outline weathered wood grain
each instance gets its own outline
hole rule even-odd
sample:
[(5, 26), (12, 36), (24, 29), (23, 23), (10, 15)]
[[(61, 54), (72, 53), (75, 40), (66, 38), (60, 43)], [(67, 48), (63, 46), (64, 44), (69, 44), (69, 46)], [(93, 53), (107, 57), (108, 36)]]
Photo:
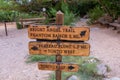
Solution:
[(55, 55), (70, 56), (89, 56), (90, 50), (90, 45), (85, 43), (74, 43), (66, 42), (62, 42), (58, 44), (57, 42), (30, 42), (29, 45), (29, 50), (30, 54), (34, 54), (45, 55)]
[(90, 31), (88, 27), (76, 27), (62, 26), (58, 28), (57, 26), (29, 26), (28, 31), (29, 38), (33, 39), (37, 39), (52, 40), (59, 40), (57, 39), (61, 40), (76, 41), (85, 41), (89, 40)]

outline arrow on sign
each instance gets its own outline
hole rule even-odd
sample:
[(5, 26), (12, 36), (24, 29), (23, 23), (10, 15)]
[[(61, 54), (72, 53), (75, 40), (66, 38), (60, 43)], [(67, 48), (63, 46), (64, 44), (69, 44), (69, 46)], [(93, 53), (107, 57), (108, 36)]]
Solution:
[(70, 66), (67, 68), (71, 70), (75, 68), (76, 67)]
[(82, 31), (80, 34), (81, 37), (85, 36), (86, 32), (87, 31)]
[(35, 51), (38, 50), (38, 47), (34, 46), (31, 48), (31, 49)]

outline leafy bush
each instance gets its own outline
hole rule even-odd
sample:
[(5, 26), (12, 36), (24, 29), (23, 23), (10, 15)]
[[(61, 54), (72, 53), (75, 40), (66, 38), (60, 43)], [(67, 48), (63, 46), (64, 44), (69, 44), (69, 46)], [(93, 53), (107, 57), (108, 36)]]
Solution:
[(59, 10), (64, 10), (62, 11), (68, 10), (66, 9), (68, 7), (69, 10), (71, 15), (70, 16), (73, 14), (76, 15), (85, 15), (89, 9), (93, 8), (97, 3), (97, 1), (95, 0), (67, 0), (67, 7), (65, 5), (62, 9), (62, 7), (65, 3), (62, 2), (65, 0), (57, 0), (59, 1), (51, 0), (31, 0), (31, 2), (28, 2), (28, 0), (21, 0), (21, 3), (15, 2), (17, 1), (11, 1), (12, 5), (13, 3), (14, 2), (14, 5), (16, 5), (14, 9), (22, 12), (33, 13), (38, 14), (43, 12), (42, 9), (45, 8), (46, 8), (46, 12), (51, 18), (51, 16), (54, 17), (53, 11), (54, 12), (55, 12), (54, 10), (58, 11)]
[(18, 13), (14, 11), (6, 11), (0, 10), (0, 21), (15, 21), (16, 16), (17, 18)]
[[(71, 25), (71, 24), (74, 20), (75, 19), (75, 15), (73, 13), (70, 9), (68, 4), (63, 2), (63, 1), (59, 4), (62, 4), (58, 6), (60, 6), (60, 10), (64, 13), (64, 24), (67, 25)], [(50, 17), (55, 17), (57, 12), (58, 11), (56, 7), (52, 8), (51, 7), (47, 13), (49, 16)]]
[(26, 13), (15, 11), (10, 11), (0, 10), (0, 21), (2, 22), (3, 21), (7, 21), (12, 22), (13, 21), (17, 21), (21, 18), (30, 18), (37, 17), (41, 17), (41, 14), (34, 14)]
[(67, 3), (62, 2), (62, 4), (61, 8), (64, 13), (64, 23), (65, 25), (69, 25), (74, 21), (75, 17), (75, 15), (70, 11), (69, 6)]
[(0, 10), (0, 21), (6, 21), (10, 22), (15, 21), (21, 17), (22, 18), (23, 18), (29, 17), (29, 14), (21, 13), (17, 11), (10, 11)]
[(47, 13), (49, 17), (55, 17), (57, 12), (58, 11), (54, 8), (50, 8), (50, 9)]
[[(81, 80), (102, 80), (103, 77), (101, 76), (96, 75), (97, 70), (96, 66), (97, 66), (98, 63), (99, 65), (99, 60), (95, 58), (91, 57), (72, 57), (68, 56), (70, 57), (63, 57), (63, 62), (68, 63), (72, 62), (71, 63), (79, 64), (80, 68), (78, 72), (72, 73), (74, 72), (62, 72), (62, 80), (66, 80), (66, 78), (72, 75), (74, 75), (79, 76), (77, 77)], [(55, 73), (54, 73), (50, 75), (50, 79), (48, 80), (55, 80)]]
[[(37, 14), (30, 13), (29, 11), (29, 13), (25, 13), (20, 10), (20, 6), (17, 4), (15, 3), (18, 3), (12, 0), (0, 0), (0, 22), (7, 21), (7, 22), (11, 22), (16, 21), (16, 24), (18, 29), (22, 28), (21, 25), (20, 23), (19, 25), (19, 19), (22, 18), (28, 18), (39, 17), (43, 16), (39, 13)], [(23, 0), (23, 2), (25, 1), (27, 0)]]
[[(79, 76), (80, 80), (102, 80), (103, 77), (101, 76), (96, 75), (97, 70), (96, 66), (97, 66), (98, 63), (99, 65), (99, 60), (95, 58), (91, 57), (73, 57), (71, 56), (67, 57), (69, 56), (64, 56), (62, 59), (64, 63), (74, 63), (79, 65), (80, 66), (79, 71), (74, 73), (72, 72), (62, 72), (62, 80), (66, 80), (67, 77), (71, 75), (75, 75)], [(35, 62), (38, 61), (36, 62), (43, 61), (55, 62), (55, 56), (50, 56), (36, 55), (32, 55), (28, 57), (27, 62)], [(50, 79), (48, 80), (55, 80), (55, 73), (54, 73), (50, 75)]]
[(28, 12), (37, 13), (43, 12), (42, 11), (42, 9), (45, 8), (47, 9), (52, 7), (52, 1), (50, 0), (31, 0), (30, 2), (27, 0), (21, 0), (21, 2), (14, 1), (16, 2), (14, 3), (18, 5), (18, 7), (17, 7), (19, 11), (30, 13)]
[(82, 16), (86, 14), (89, 10), (93, 8), (98, 4), (97, 0), (71, 0), (67, 2), (69, 5), (70, 10), (76, 15), (81, 15)]
[(120, 1), (118, 0), (108, 0), (110, 1), (106, 0), (97, 0), (99, 4), (98, 6), (97, 6), (93, 9), (88, 12), (88, 13), (90, 17), (90, 22), (88, 23), (91, 23), (92, 21), (92, 23), (104, 14), (107, 13), (109, 17), (110, 15), (112, 18), (113, 19), (117, 19), (117, 18), (120, 14)]
[(0, 0), (0, 10), (15, 10), (15, 6), (16, 8), (17, 6), (15, 3), (14, 5), (12, 1)]
[(21, 24), (18, 22), (16, 22), (16, 25), (17, 29), (22, 29), (23, 28)]
[(107, 14), (110, 14), (108, 15), (114, 18), (114, 19), (118, 17), (120, 14), (120, 0), (98, 0), (99, 3), (103, 9)]
[(88, 12), (88, 14), (90, 18), (90, 23), (93, 23), (104, 14), (104, 11), (99, 7), (101, 6), (96, 6), (96, 7)]
[(55, 61), (55, 57), (54, 56), (50, 56), (38, 55), (31, 55), (27, 58), (26, 62), (28, 63), (33, 62), (46, 61)]
[(72, 23), (75, 19), (75, 17), (73, 13), (71, 11), (70, 13), (66, 11), (64, 15), (64, 24), (67, 25), (71, 25)]
[(81, 72), (86, 72), (86, 74), (93, 76), (96, 74), (97, 74), (97, 68), (96, 67), (97, 63), (83, 63), (81, 66), (82, 70), (81, 68)]
[(37, 17), (42, 17), (42, 14), (31, 14), (33, 13), (29, 14), (31, 13), (26, 13), (20, 12), (18, 18), (24, 18), (22, 19), (27, 18), (35, 18), (33, 17), (37, 18), (35, 17), (39, 18)]

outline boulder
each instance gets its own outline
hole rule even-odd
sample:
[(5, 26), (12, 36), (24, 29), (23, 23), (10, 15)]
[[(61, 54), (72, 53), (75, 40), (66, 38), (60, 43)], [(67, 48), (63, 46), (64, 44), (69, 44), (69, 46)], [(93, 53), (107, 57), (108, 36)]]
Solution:
[(98, 64), (97, 67), (97, 74), (103, 76), (107, 73), (107, 66), (106, 65), (101, 63), (102, 64)]
[(66, 79), (69, 80), (79, 80), (77, 76), (73, 75), (68, 78)]

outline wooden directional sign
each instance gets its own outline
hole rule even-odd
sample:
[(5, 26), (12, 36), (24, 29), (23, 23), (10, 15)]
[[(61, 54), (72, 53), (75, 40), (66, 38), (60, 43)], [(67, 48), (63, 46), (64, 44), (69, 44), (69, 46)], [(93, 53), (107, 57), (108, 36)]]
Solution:
[(57, 26), (29, 26), (28, 31), (29, 38), (34, 39), (38, 39), (53, 40), (59, 40), (57, 39), (61, 40), (76, 41), (87, 41), (89, 38), (90, 31), (89, 28), (85, 27), (76, 27), (62, 26), (58, 28)]
[(41, 25), (30, 25), (28, 28), (28, 35), (30, 39), (34, 39), (38, 40), (36, 41), (29, 42), (29, 53), (35, 55), (33, 54), (44, 55), (52, 55), (56, 56), (56, 62), (39, 62), (38, 64), (38, 68), (41, 70), (49, 70), (56, 71), (56, 80), (61, 80), (61, 71), (77, 72), (79, 68), (80, 67), (76, 64), (66, 64), (62, 63), (62, 56), (89, 56), (90, 52), (90, 45), (83, 42), (89, 40), (90, 32), (90, 28), (86, 27), (75, 27), (65, 26), (63, 25), (64, 19), (64, 15), (60, 10), (56, 15), (56, 22), (57, 26), (53, 26)]
[(70, 56), (89, 56), (90, 50), (90, 45), (85, 43), (76, 43), (62, 42), (58, 44), (57, 42), (30, 42), (29, 45), (29, 50), (30, 54), (34, 54), (49, 55), (55, 55)]
[(38, 68), (41, 70), (48, 70), (57, 71), (58, 70), (63, 71), (76, 72), (78, 71), (79, 67), (77, 64), (66, 64), (55, 62), (51, 63), (47, 62), (39, 62), (38, 64)]

